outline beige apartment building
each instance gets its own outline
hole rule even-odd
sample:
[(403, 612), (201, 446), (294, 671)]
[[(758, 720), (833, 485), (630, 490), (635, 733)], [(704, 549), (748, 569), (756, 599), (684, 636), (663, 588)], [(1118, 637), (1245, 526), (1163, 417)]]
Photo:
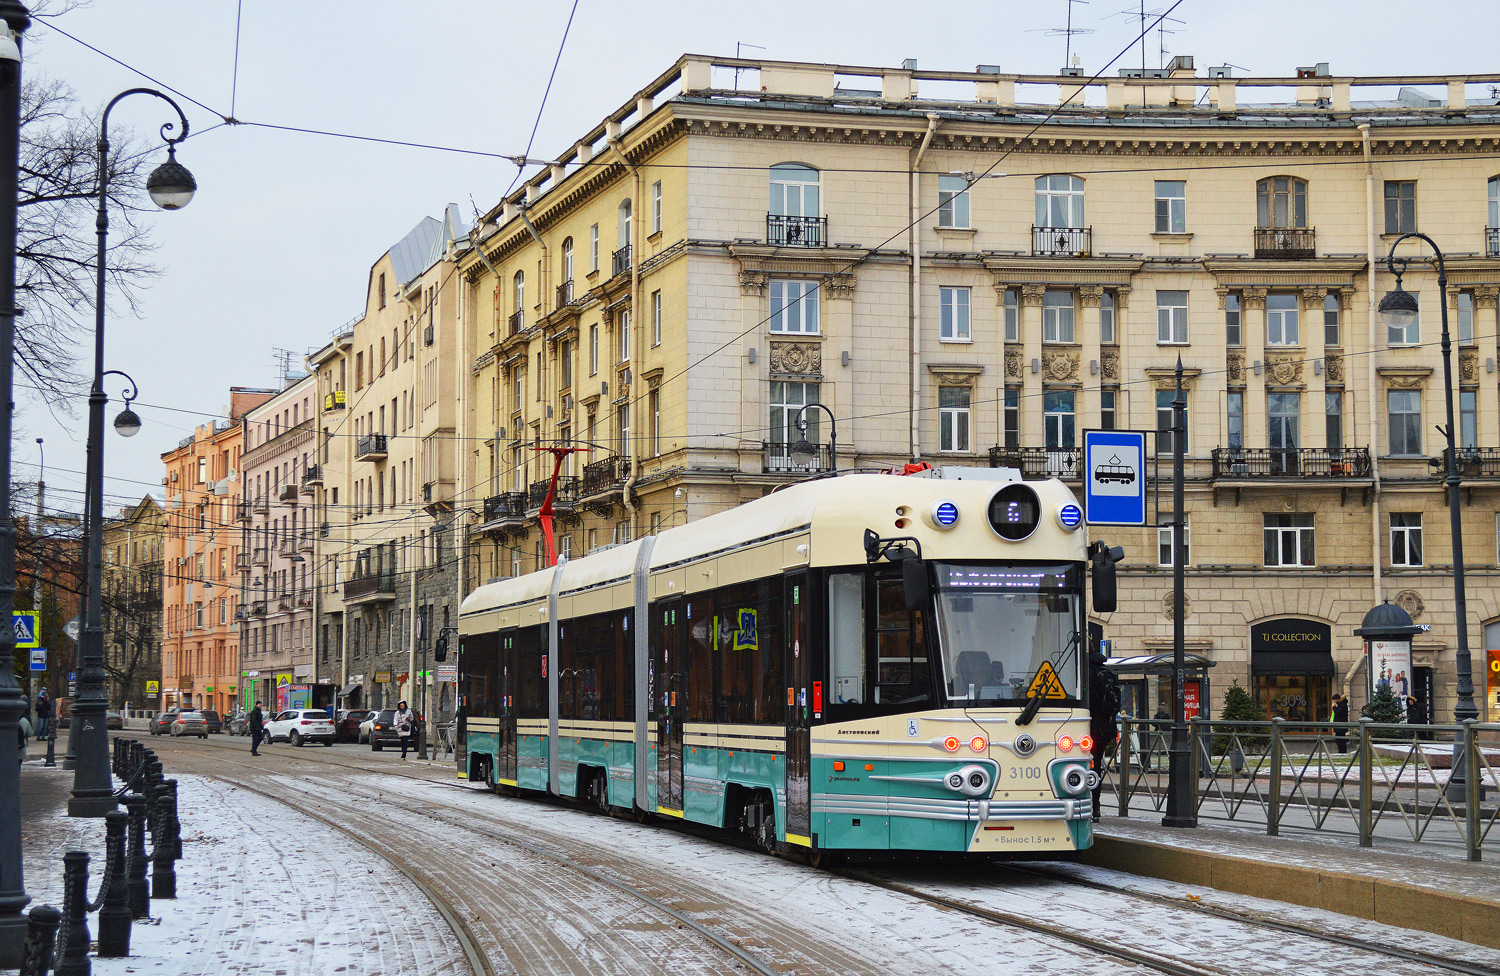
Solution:
[(454, 239), (467, 232), (455, 206), (450, 205), (440, 218), (426, 217), (371, 267), (364, 314), (308, 358), (321, 411), (317, 419), (319, 504), (324, 515), (317, 532), (319, 672), (336, 675), (337, 697), (347, 707), (384, 707), (405, 698), (421, 709), (425, 693), (428, 713), (441, 720), (453, 714), (453, 682), (438, 682), (429, 653), (443, 627), (455, 625), (460, 588), (454, 545), (458, 385), (457, 326), (458, 281), (450, 256)]
[(324, 522), (310, 475), (316, 463), (317, 414), (316, 381), (311, 375), (289, 378), (283, 390), (245, 414), (241, 467), (244, 489), (236, 514), (243, 535), (237, 563), (243, 612), (238, 615), (241, 653), (241, 705), (259, 700), (267, 710), (333, 705), (337, 677), (330, 668), (317, 668), (314, 658), (315, 589), (313, 577), (316, 526)]
[(151, 707), (157, 699), (161, 680), (161, 639), (165, 518), (161, 503), (149, 493), (132, 506), (121, 508), (116, 516), (106, 519), (102, 533), (102, 622), (104, 633), (104, 664), (109, 677), (109, 701), (116, 707), (128, 702), (139, 707)]
[[(1366, 695), (1363, 643), (1352, 633), (1373, 604), (1396, 600), (1424, 627), (1402, 687), (1418, 700), (1418, 717), (1450, 720), (1456, 693), (1452, 568), (1446, 508), (1438, 472), (1445, 389), (1438, 341), (1440, 299), (1431, 251), (1410, 241), (1400, 247), (1422, 314), (1410, 328), (1387, 329), (1374, 306), (1395, 285), (1384, 256), (1401, 232), (1420, 229), (1446, 250), (1471, 635), (1478, 698), (1485, 696), (1486, 647), (1500, 648), (1500, 383), (1495, 372), (1500, 253), (1500, 110), (1485, 78), (1346, 79), (1316, 65), (1279, 78), (1234, 78), (1229, 67), (1198, 74), (1188, 57), (1164, 71), (1098, 79), (844, 66), (683, 57), (488, 213), (461, 255), (462, 498), (467, 509), (467, 586), (546, 565), (537, 518), (552, 463), (536, 446), (574, 443), (558, 496), (560, 550), (576, 554), (737, 504), (812, 472), (925, 460), (939, 464), (998, 465), (1078, 484), (1081, 432), (1091, 428), (1151, 431), (1153, 489), (1167, 479), (1173, 368), (1181, 356), (1187, 397), (1188, 641), (1210, 684), (1192, 689), (1214, 715), (1231, 681), (1253, 689), (1268, 716), (1325, 717), (1333, 691)], [(1093, 621), (1118, 659), (1171, 649), (1170, 556), (1164, 529), (1095, 529), (1126, 549), (1121, 610)], [(1141, 670), (1125, 673), (1131, 710), (1149, 716), (1169, 690)], [(796, 414), (809, 402), (826, 406), (838, 428), (817, 408), (804, 414), (822, 457), (805, 466), (790, 456)]]

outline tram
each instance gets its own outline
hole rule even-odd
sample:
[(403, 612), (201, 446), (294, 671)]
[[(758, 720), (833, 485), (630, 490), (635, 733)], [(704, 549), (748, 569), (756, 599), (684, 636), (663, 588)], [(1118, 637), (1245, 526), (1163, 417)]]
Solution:
[[(543, 792), (592, 803), (609, 812), (676, 818), (745, 833), (766, 850), (803, 849), (816, 864), (828, 855), (908, 851), (1035, 857), (1085, 849), (1092, 843), (1085, 597), (1088, 545), (1077, 500), (1060, 481), (1025, 482), (1008, 469), (946, 468), (918, 475), (852, 474), (800, 483), (721, 513), (538, 572), (482, 586), (463, 602), (460, 615), (461, 773), (496, 790)], [(1113, 610), (1113, 555), (1094, 545), (1095, 609)]]

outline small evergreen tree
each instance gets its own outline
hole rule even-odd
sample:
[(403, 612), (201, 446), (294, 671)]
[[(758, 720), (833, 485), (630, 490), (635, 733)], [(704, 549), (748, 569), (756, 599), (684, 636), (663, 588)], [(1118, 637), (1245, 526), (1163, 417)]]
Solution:
[[(1225, 692), (1220, 718), (1221, 722), (1248, 722), (1265, 720), (1259, 706), (1250, 692), (1235, 681)], [(1251, 734), (1250, 729), (1239, 729), (1230, 734), (1219, 734), (1214, 737), (1213, 748), (1216, 753), (1223, 753), (1233, 748), (1236, 734), (1242, 750), (1263, 750), (1269, 740), (1267, 736)]]
[(1388, 683), (1383, 682), (1378, 684), (1371, 699), (1361, 710), (1361, 714), (1378, 723), (1387, 724), (1398, 724), (1402, 722), (1402, 709), (1399, 701)]

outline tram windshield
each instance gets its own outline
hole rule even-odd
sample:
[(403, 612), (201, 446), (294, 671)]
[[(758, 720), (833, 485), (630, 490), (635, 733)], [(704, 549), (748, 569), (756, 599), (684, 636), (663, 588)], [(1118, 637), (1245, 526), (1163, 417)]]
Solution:
[[(1084, 645), (1081, 629), (1082, 569), (1078, 564), (965, 564), (934, 563), (937, 632), (942, 655), (943, 685), (950, 704), (965, 706), (1009, 705), (1026, 698), (1034, 682), (1041, 697), (1078, 699), (1079, 695), (1081, 650)], [(1050, 678), (1044, 665), (1049, 665), (1056, 679)]]

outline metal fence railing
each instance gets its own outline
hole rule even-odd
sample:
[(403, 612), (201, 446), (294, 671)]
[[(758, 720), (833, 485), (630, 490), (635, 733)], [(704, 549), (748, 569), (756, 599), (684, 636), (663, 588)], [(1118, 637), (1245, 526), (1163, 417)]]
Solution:
[[(1372, 847), (1378, 842), (1434, 842), (1463, 846), (1469, 860), (1479, 861), (1487, 841), (1500, 837), (1500, 736), (1500, 724), (1426, 725), (1382, 725), (1367, 719), (1354, 723), (1309, 723), (1278, 720), (1252, 722), (1192, 720), (1190, 734), (1194, 809), (1200, 819), (1263, 825), (1267, 835), (1276, 836), (1284, 829), (1341, 832), (1358, 837), (1359, 846)], [(1170, 721), (1124, 719), (1116, 742), (1106, 750), (1103, 788), (1105, 809), (1123, 817), (1162, 814), (1166, 805), (1171, 734)], [(1453, 762), (1457, 743), (1462, 775), (1454, 782)]]

